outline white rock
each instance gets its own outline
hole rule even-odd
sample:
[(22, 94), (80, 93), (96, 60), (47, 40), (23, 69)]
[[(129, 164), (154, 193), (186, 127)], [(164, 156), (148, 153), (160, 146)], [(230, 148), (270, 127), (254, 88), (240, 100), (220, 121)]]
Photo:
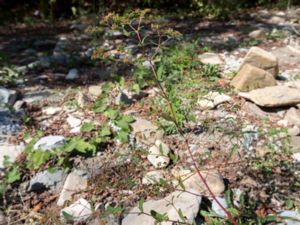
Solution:
[(79, 127), (75, 127), (70, 130), (70, 133), (77, 134), (81, 132), (81, 126), (77, 126)]
[(67, 119), (67, 121), (71, 128), (75, 128), (81, 125), (82, 121), (81, 119), (77, 118), (72, 115), (69, 115)]
[(292, 156), (293, 159), (298, 163), (300, 163), (300, 152), (296, 153), (295, 152)]
[(54, 115), (62, 111), (62, 108), (60, 107), (47, 107), (42, 109), (42, 113), (48, 115)]
[(199, 106), (203, 109), (211, 109), (221, 104), (226, 102), (230, 102), (231, 101), (231, 97), (222, 93), (214, 92), (209, 92), (209, 93), (201, 98), (198, 102)]
[[(178, 183), (179, 178), (181, 180), (183, 185), (184, 185), (185, 190), (190, 189), (196, 190), (195, 194), (209, 194), (209, 193), (204, 183), (200, 178), (198, 174), (189, 170), (178, 169), (174, 169), (172, 172), (176, 179), (174, 182), (175, 189), (176, 188), (181, 190), (182, 188)], [(205, 178), (207, 184), (213, 193), (218, 196), (219, 195), (224, 192), (225, 188), (224, 180), (223, 179), (221, 175), (221, 174), (214, 170), (210, 171), (201, 171), (201, 175)]]
[[(199, 211), (199, 208), (202, 198), (201, 196), (190, 194), (195, 190), (189, 190), (191, 193), (186, 192), (176, 191), (172, 193), (165, 198), (157, 201), (151, 200), (145, 202), (143, 206), (144, 212), (150, 214), (150, 211), (153, 210), (161, 214), (166, 214), (170, 220), (181, 222), (186, 222), (191, 224), (196, 217)], [(156, 225), (157, 223), (153, 217), (143, 214), (138, 214), (140, 211), (138, 207), (134, 207), (130, 212), (122, 221), (122, 225)], [(179, 208), (186, 219), (186, 221), (182, 221), (178, 213)], [(161, 223), (161, 225), (171, 225), (174, 223), (166, 221)]]
[(71, 172), (66, 179), (62, 190), (59, 197), (57, 204), (59, 206), (63, 206), (66, 200), (72, 200), (72, 195), (75, 194), (75, 193), (86, 189), (88, 185), (88, 182), (86, 174), (82, 171), (78, 170), (74, 170), (76, 171)]
[(147, 158), (150, 162), (155, 168), (162, 168), (166, 167), (169, 163), (170, 161), (170, 157), (169, 159), (168, 155), (170, 151), (169, 147), (161, 141), (159, 140), (158, 139), (155, 143), (155, 145), (150, 148), (149, 151)]
[(249, 37), (257, 39), (264, 39), (266, 36), (266, 31), (263, 29), (258, 29), (256, 30), (255, 30), (249, 33)]
[(288, 122), (287, 120), (283, 119), (281, 121), (280, 119), (277, 123), (278, 125), (283, 127), (287, 127), (289, 123)]
[(154, 184), (159, 183), (161, 179), (164, 179), (164, 175), (163, 175), (162, 171), (158, 171), (159, 170), (155, 171), (151, 171), (146, 174), (143, 178), (142, 180), (142, 184), (148, 185), (149, 184)]
[[(83, 222), (90, 218), (92, 214), (93, 213), (91, 204), (86, 200), (82, 198), (80, 198), (80, 199), (68, 207), (65, 208), (61, 210), (61, 217), (68, 222)], [(68, 215), (67, 217), (63, 215), (65, 214), (64, 213)]]
[(289, 217), (289, 219), (287, 218), (284, 219), (284, 223), (280, 223), (277, 225), (299, 225), (300, 223), (300, 214), (298, 212), (294, 211), (284, 210), (286, 211), (281, 211), (279, 214), (279, 216), (284, 217)]
[(102, 93), (101, 85), (91, 85), (93, 86), (89, 86), (88, 91), (89, 94), (96, 97), (100, 96)]
[(148, 145), (153, 144), (154, 144), (157, 139), (161, 139), (162, 138), (164, 133), (163, 132), (163, 131), (158, 129), (160, 128), (147, 120), (135, 117), (135, 123), (134, 121), (131, 125), (133, 134), (137, 140), (137, 141)]
[(11, 145), (7, 144), (3, 143), (5, 144), (0, 144), (0, 169), (3, 169), (4, 167), (3, 163), (4, 161), (5, 156), (9, 157), (9, 162), (14, 162), (18, 156), (22, 153), (25, 147), (24, 144), (22, 144), (18, 146)]
[(82, 108), (86, 107), (89, 101), (89, 99), (87, 95), (81, 92), (79, 92), (76, 96), (76, 101), (77, 101), (79, 106)]
[[(219, 216), (224, 218), (225, 216), (226, 218), (226, 213), (224, 211), (215, 200), (213, 200), (212, 205), (212, 210)], [(226, 210), (228, 206), (225, 199), (224, 198), (216, 197), (219, 203), (220, 203)]]
[(217, 65), (221, 65), (223, 62), (218, 54), (210, 52), (206, 52), (206, 53), (199, 55), (198, 57), (202, 63), (207, 64)]
[(300, 103), (300, 93), (299, 89), (287, 87), (288, 86), (274, 86), (270, 87), (267, 87), (259, 89), (253, 90), (247, 93), (243, 92), (239, 93), (240, 96), (243, 97), (252, 101), (256, 104), (260, 106), (268, 107), (287, 106), (291, 106)]
[(79, 77), (79, 73), (77, 69), (73, 68), (74, 69), (70, 69), (66, 77), (64, 78), (67, 80), (73, 80), (78, 78)]
[(284, 120), (287, 120), (289, 125), (293, 125), (300, 126), (300, 111), (293, 107), (291, 108), (287, 111), (285, 115)]
[(293, 127), (288, 129), (288, 134), (292, 136), (296, 136), (300, 134), (300, 128), (296, 126)]
[(58, 148), (62, 146), (65, 142), (65, 138), (62, 136), (55, 136), (49, 135), (51, 136), (46, 136), (42, 138), (37, 142), (35, 143), (34, 148), (36, 150), (40, 149), (41, 150), (45, 151), (46, 150), (50, 150), (54, 148)]

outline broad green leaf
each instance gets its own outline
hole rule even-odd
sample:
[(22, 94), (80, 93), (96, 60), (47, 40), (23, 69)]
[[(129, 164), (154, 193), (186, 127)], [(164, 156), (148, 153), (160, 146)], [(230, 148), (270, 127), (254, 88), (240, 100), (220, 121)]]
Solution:
[(108, 206), (106, 210), (105, 209), (105, 214), (108, 214), (119, 215), (123, 212), (123, 208), (119, 206), (120, 207), (116, 207)]
[(122, 131), (122, 130), (118, 132), (116, 136), (116, 137), (119, 141), (124, 142), (122, 143), (128, 142), (128, 135), (129, 133), (125, 131)]
[(151, 210), (150, 213), (153, 218), (158, 222), (160, 223), (164, 221), (167, 221), (168, 220), (168, 216), (165, 214), (161, 214), (155, 211), (156, 210)]
[(42, 165), (48, 161), (51, 157), (52, 154), (48, 150), (46, 151), (36, 150), (38, 151), (34, 151), (32, 157), (33, 168), (36, 169), (37, 169)]
[(7, 174), (7, 178), (6, 182), (10, 184), (15, 182), (19, 180), (20, 180), (21, 176), (21, 173), (19, 172), (19, 168), (15, 166), (15, 167), (12, 168)]
[(118, 110), (108, 109), (108, 110), (104, 112), (104, 115), (108, 117), (109, 119), (114, 120), (119, 116), (119, 111)]
[(103, 137), (111, 135), (111, 133), (110, 128), (106, 125), (105, 125), (101, 128), (100, 135), (102, 137)]
[(62, 214), (64, 218), (68, 221), (73, 221), (74, 217), (70, 214), (64, 211), (62, 211)]
[(144, 198), (141, 198), (138, 203), (138, 207), (141, 212), (144, 212), (143, 206), (145, 201), (144, 202)]
[(86, 122), (88, 123), (84, 123), (81, 127), (81, 131), (84, 132), (90, 132), (95, 129), (95, 125), (91, 122)]

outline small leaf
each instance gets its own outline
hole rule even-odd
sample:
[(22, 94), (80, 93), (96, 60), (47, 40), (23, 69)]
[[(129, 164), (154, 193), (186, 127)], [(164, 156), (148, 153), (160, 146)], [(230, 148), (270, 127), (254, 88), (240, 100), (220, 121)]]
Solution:
[(100, 135), (102, 137), (103, 137), (111, 135), (111, 133), (110, 128), (106, 125), (105, 125), (101, 128)]
[(118, 110), (108, 109), (109, 110), (105, 111), (104, 115), (110, 119), (113, 120), (117, 118), (119, 114), (119, 111)]
[(125, 131), (122, 131), (122, 130), (118, 132), (116, 136), (116, 138), (120, 141), (124, 143), (128, 142), (128, 135), (129, 133)]
[(7, 178), (6, 182), (10, 184), (15, 182), (19, 180), (20, 180), (21, 176), (20, 171), (19, 173), (19, 168), (15, 166), (16, 167), (11, 168), (13, 169), (11, 170), (7, 173)]
[(70, 214), (64, 211), (62, 211), (62, 214), (64, 218), (68, 221), (72, 221), (74, 218), (75, 217)]
[(123, 212), (123, 208), (121, 207), (116, 207), (108, 206), (105, 212), (107, 214), (119, 215)]
[(168, 216), (165, 214), (161, 214), (155, 211), (156, 210), (151, 210), (150, 213), (153, 218), (158, 222), (160, 223), (164, 221), (167, 221), (168, 220)]
[(183, 223), (185, 220), (185, 216), (183, 214), (181, 209), (179, 207), (178, 212), (178, 214), (180, 218), (182, 221)]
[(93, 123), (89, 122), (85, 123), (81, 126), (81, 131), (84, 132), (90, 132), (95, 129), (95, 125)]
[(143, 207), (144, 203), (144, 198), (143, 198), (139, 200), (138, 205), (139, 210), (143, 213), (144, 211)]

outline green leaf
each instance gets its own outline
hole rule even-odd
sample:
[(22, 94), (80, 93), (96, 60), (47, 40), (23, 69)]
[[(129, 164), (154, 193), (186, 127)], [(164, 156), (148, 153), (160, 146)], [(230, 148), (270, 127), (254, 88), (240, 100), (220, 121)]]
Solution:
[(108, 214), (119, 215), (123, 212), (123, 208), (119, 206), (120, 207), (116, 207), (108, 206), (106, 210), (105, 209), (105, 214)]
[(81, 139), (76, 139), (76, 150), (82, 153), (85, 153), (93, 151), (94, 152), (96, 151), (96, 147), (93, 145)]
[(108, 82), (104, 84), (103, 84), (101, 88), (104, 93), (108, 92), (114, 85), (112, 84), (114, 83)]
[(81, 127), (81, 131), (84, 132), (90, 132), (95, 129), (95, 125), (91, 122), (86, 122), (88, 123), (84, 123)]
[(141, 212), (143, 213), (144, 211), (143, 207), (145, 200), (144, 202), (144, 198), (141, 198), (138, 203), (138, 207)]
[(124, 143), (128, 142), (128, 135), (129, 133), (125, 131), (122, 131), (122, 130), (118, 132), (116, 136), (116, 138), (120, 141)]
[(178, 214), (180, 218), (182, 221), (183, 223), (185, 220), (185, 216), (183, 214), (181, 209), (179, 207), (178, 212)]
[(105, 125), (101, 128), (100, 135), (102, 137), (103, 137), (111, 135), (111, 132), (109, 127), (107, 126), (109, 125)]
[(102, 97), (104, 98), (101, 98), (97, 100), (93, 109), (94, 112), (98, 113), (103, 112), (107, 109), (108, 105), (108, 101), (109, 102), (107, 97)]
[(64, 211), (62, 211), (62, 214), (64, 218), (68, 221), (73, 221), (74, 217), (70, 214)]
[(179, 186), (184, 190), (185, 190), (185, 186), (184, 185), (181, 177), (179, 177), (178, 182)]
[(292, 209), (294, 206), (294, 201), (290, 199), (289, 199), (285, 201), (285, 206), (286, 204), (287, 209)]
[(167, 221), (168, 220), (168, 216), (167, 216), (165, 212), (165, 214), (161, 214), (155, 211), (156, 210), (151, 210), (150, 213), (151, 215), (156, 221), (160, 223), (164, 221)]
[(52, 155), (49, 150), (45, 151), (37, 150), (32, 153), (32, 157), (31, 160), (32, 158), (33, 167), (34, 169), (38, 169), (39, 167), (45, 163), (51, 158)]
[(19, 168), (15, 166), (7, 173), (7, 178), (6, 182), (9, 184), (13, 183), (21, 179), (21, 173), (19, 172)]
[(119, 116), (119, 111), (118, 110), (108, 109), (108, 110), (104, 112), (104, 115), (109, 118), (109, 119), (114, 120)]
[(160, 65), (157, 71), (158, 80), (160, 81), (163, 75), (164, 68), (163, 65)]

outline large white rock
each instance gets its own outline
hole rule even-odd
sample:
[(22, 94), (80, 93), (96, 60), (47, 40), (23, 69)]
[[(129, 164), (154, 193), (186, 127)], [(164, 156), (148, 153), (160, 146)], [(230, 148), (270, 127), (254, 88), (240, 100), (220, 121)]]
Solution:
[(61, 216), (65, 221), (70, 222), (83, 222), (90, 218), (92, 214), (93, 213), (91, 204), (86, 200), (82, 198), (80, 198), (80, 199), (68, 207), (65, 208), (61, 210)]
[(267, 87), (259, 89), (253, 90), (247, 93), (239, 93), (240, 96), (250, 100), (254, 102), (256, 104), (260, 106), (268, 107), (289, 106), (295, 105), (299, 103), (300, 103), (300, 93), (299, 89), (287, 87), (288, 86), (273, 86), (271, 87)]
[(285, 115), (284, 120), (287, 120), (288, 121), (288, 125), (293, 125), (300, 126), (300, 111), (293, 107), (291, 108), (287, 111)]
[[(161, 214), (166, 213), (169, 219), (174, 221), (190, 223), (191, 224), (196, 217), (199, 211), (199, 208), (202, 198), (201, 196), (192, 194), (195, 190), (190, 190), (191, 193), (186, 192), (176, 191), (172, 193), (165, 198), (160, 200), (150, 200), (145, 202), (143, 206), (143, 212), (150, 214), (151, 210), (153, 210)], [(139, 207), (134, 207), (129, 213), (122, 221), (122, 225), (153, 225), (158, 224), (153, 217), (143, 214), (139, 215), (140, 211)], [(186, 219), (184, 222), (180, 217), (178, 212), (179, 208)], [(174, 223), (169, 221), (161, 222), (161, 225), (171, 225)]]
[(166, 167), (169, 163), (170, 162), (170, 158), (168, 156), (170, 150), (168, 146), (160, 140), (158, 140), (154, 143), (156, 144), (150, 148), (149, 151), (147, 158), (150, 162), (155, 168), (162, 168)]
[(75, 170), (69, 174), (65, 182), (62, 190), (59, 197), (57, 204), (59, 206), (63, 206), (66, 200), (72, 200), (72, 195), (75, 194), (75, 193), (86, 189), (88, 185), (88, 180), (83, 171)]
[[(224, 211), (217, 202), (217, 201), (213, 200), (212, 205), (212, 210), (219, 216), (224, 218), (225, 216), (226, 218), (226, 213)], [(222, 206), (223, 208), (227, 209), (228, 206), (226, 201), (225, 198), (217, 197), (216, 198), (218, 201)]]
[(46, 136), (42, 138), (37, 142), (35, 143), (34, 148), (36, 150), (38, 150), (39, 149), (44, 151), (53, 149), (54, 148), (58, 148), (62, 146), (65, 142), (65, 138), (62, 136), (55, 136), (49, 135), (51, 136)]
[(271, 53), (265, 50), (258, 47), (252, 47), (248, 52), (243, 61), (240, 67), (240, 69), (247, 63), (251, 65), (262, 69), (267, 71), (273, 75), (275, 78), (278, 74), (279, 69), (278, 64), (278, 59)]
[(218, 54), (210, 52), (205, 52), (207, 53), (204, 53), (198, 56), (198, 57), (202, 63), (206, 64), (217, 65), (221, 65), (223, 62)]
[[(192, 172), (189, 170), (185, 170), (181, 169), (177, 170), (175, 168), (172, 172), (176, 179), (174, 183), (175, 188), (181, 190), (182, 188), (178, 181), (179, 180), (181, 180), (185, 190), (192, 189), (196, 191), (197, 192), (194, 193), (203, 195), (204, 194), (209, 194), (209, 191), (208, 191), (206, 186), (199, 176), (196, 172)], [(225, 188), (225, 186), (223, 178), (220, 173), (214, 170), (210, 171), (200, 171), (201, 175), (205, 178), (206, 183), (212, 192), (217, 196), (224, 192)]]

